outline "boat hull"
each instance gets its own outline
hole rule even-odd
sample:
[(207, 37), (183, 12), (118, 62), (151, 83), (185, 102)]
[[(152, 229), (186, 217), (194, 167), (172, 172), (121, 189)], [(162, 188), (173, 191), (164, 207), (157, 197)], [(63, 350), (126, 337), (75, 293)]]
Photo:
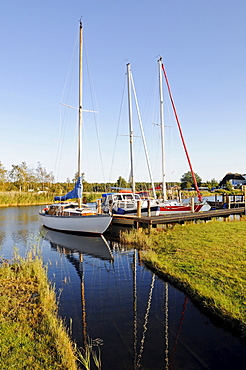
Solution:
[(55, 230), (74, 233), (100, 234), (103, 234), (110, 224), (111, 223), (112, 217), (108, 215), (100, 215), (100, 214), (88, 216), (68, 216), (50, 215), (40, 212), (39, 214), (42, 222), (45, 227)]
[[(191, 213), (192, 209), (190, 205), (164, 205), (160, 205), (160, 215), (169, 214), (170, 214)], [(209, 204), (205, 203), (201, 204), (198, 204), (194, 206), (194, 212), (198, 212), (209, 211), (211, 208)]]
[[(136, 208), (132, 209), (128, 209), (118, 208), (117, 210), (113, 209), (113, 214), (118, 215), (135, 215), (137, 214), (137, 210)], [(151, 216), (155, 216), (159, 215), (159, 206), (151, 206), (150, 208), (150, 212)], [(148, 216), (149, 211), (147, 207), (143, 208), (141, 208), (141, 216)]]

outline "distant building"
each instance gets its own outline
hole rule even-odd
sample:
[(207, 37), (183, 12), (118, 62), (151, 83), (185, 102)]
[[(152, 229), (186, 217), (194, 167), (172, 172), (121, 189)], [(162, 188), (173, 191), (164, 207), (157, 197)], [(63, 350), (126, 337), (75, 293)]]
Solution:
[(221, 188), (225, 188), (226, 186), (226, 182), (229, 181), (233, 187), (234, 188), (240, 188), (243, 186), (241, 185), (246, 185), (246, 174), (231, 173), (227, 173), (229, 174), (226, 174), (224, 178), (223, 178), (219, 184), (220, 189)]

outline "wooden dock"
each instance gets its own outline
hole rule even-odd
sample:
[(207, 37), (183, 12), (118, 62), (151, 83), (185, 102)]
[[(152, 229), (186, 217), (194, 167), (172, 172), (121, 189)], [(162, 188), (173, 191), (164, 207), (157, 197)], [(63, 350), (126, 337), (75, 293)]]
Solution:
[(246, 214), (246, 210), (245, 207), (236, 207), (238, 208), (225, 209), (211, 210), (204, 212), (189, 213), (154, 216), (149, 217), (145, 216), (139, 217), (135, 215), (114, 215), (112, 225), (131, 226), (138, 228), (142, 227), (145, 228), (158, 227), (158, 225), (165, 225), (178, 223), (179, 224), (183, 224), (191, 222), (196, 222), (199, 220), (206, 222), (215, 218), (222, 218), (226, 221), (232, 216), (241, 216)]

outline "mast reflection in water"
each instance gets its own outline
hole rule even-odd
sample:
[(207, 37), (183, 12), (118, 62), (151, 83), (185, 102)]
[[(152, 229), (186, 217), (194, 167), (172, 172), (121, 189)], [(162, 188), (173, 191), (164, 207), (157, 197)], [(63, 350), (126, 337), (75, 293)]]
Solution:
[[(49, 280), (55, 284), (59, 305), (59, 313), (66, 321), (78, 346), (82, 346), (86, 333), (92, 339), (95, 346), (100, 346), (102, 358), (102, 368), (106, 370), (141, 369), (145, 370), (182, 369), (244, 369), (246, 360), (246, 346), (243, 341), (211, 323), (181, 292), (151, 273), (142, 265), (136, 250), (127, 250), (118, 244), (112, 242), (108, 244), (105, 239), (80, 237), (48, 231), (42, 227), (41, 233), (49, 239), (43, 239), (41, 247), (44, 262), (48, 267)], [(39, 206), (16, 207), (0, 208), (0, 244), (1, 256), (9, 260), (13, 255), (13, 246), (17, 247), (23, 257), (31, 246), (37, 245), (37, 238), (40, 233)]]
[[(244, 369), (246, 360), (246, 347), (243, 341), (211, 323), (181, 292), (154, 275), (143, 266), (136, 251), (125, 249), (117, 243), (107, 244), (99, 238), (100, 248), (92, 249), (98, 239), (78, 237), (56, 233), (48, 240), (43, 239), (41, 247), (44, 263), (48, 265), (49, 280), (55, 284), (59, 305), (59, 311), (62, 318), (66, 319), (67, 325), (79, 346), (83, 346), (85, 332), (89, 335), (95, 346), (100, 346), (102, 357), (102, 368), (106, 370), (141, 369), (145, 370), (182, 369)], [(13, 255), (13, 246), (17, 247), (23, 257), (30, 248), (37, 244), (41, 226), (38, 216), (38, 206), (0, 208), (0, 244), (1, 256), (9, 260)], [(42, 228), (40, 233), (49, 236), (46, 229)]]
[[(49, 230), (44, 237), (49, 241), (53, 252), (59, 252), (60, 258), (54, 262), (50, 261), (49, 274), (54, 277), (60, 304), (60, 314), (66, 318), (67, 324), (71, 329), (73, 338), (80, 347), (84, 347), (87, 334), (91, 339), (94, 346), (100, 346), (103, 369), (153, 369), (191, 369), (218, 368), (231, 369), (245, 357), (237, 339), (233, 344), (233, 337), (211, 324), (208, 319), (196, 309), (185, 295), (154, 275), (143, 266), (136, 250), (127, 250), (119, 244), (115, 242), (108, 243), (103, 237), (84, 237), (65, 234)], [(227, 357), (224, 356), (226, 348)]]

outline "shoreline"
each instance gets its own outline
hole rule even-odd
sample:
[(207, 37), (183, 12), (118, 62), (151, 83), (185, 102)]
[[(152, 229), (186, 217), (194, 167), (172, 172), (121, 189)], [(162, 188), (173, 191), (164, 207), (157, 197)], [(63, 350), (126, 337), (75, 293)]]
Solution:
[(40, 203), (25, 203), (21, 204), (23, 203), (4, 204), (0, 204), (0, 208), (16, 207), (27, 206), (36, 206), (49, 205), (53, 203), (51, 202), (42, 202)]
[[(122, 243), (134, 245), (139, 249), (142, 262), (153, 272), (179, 289), (189, 297), (195, 305), (208, 315), (213, 322), (221, 325), (242, 338), (246, 338), (245, 289), (245, 259), (246, 245), (243, 241), (246, 233), (245, 226), (245, 218), (241, 221), (234, 221), (227, 223), (217, 221), (193, 225), (175, 226), (166, 230), (146, 230), (123, 232), (120, 239)], [(230, 239), (230, 248), (227, 246)]]

